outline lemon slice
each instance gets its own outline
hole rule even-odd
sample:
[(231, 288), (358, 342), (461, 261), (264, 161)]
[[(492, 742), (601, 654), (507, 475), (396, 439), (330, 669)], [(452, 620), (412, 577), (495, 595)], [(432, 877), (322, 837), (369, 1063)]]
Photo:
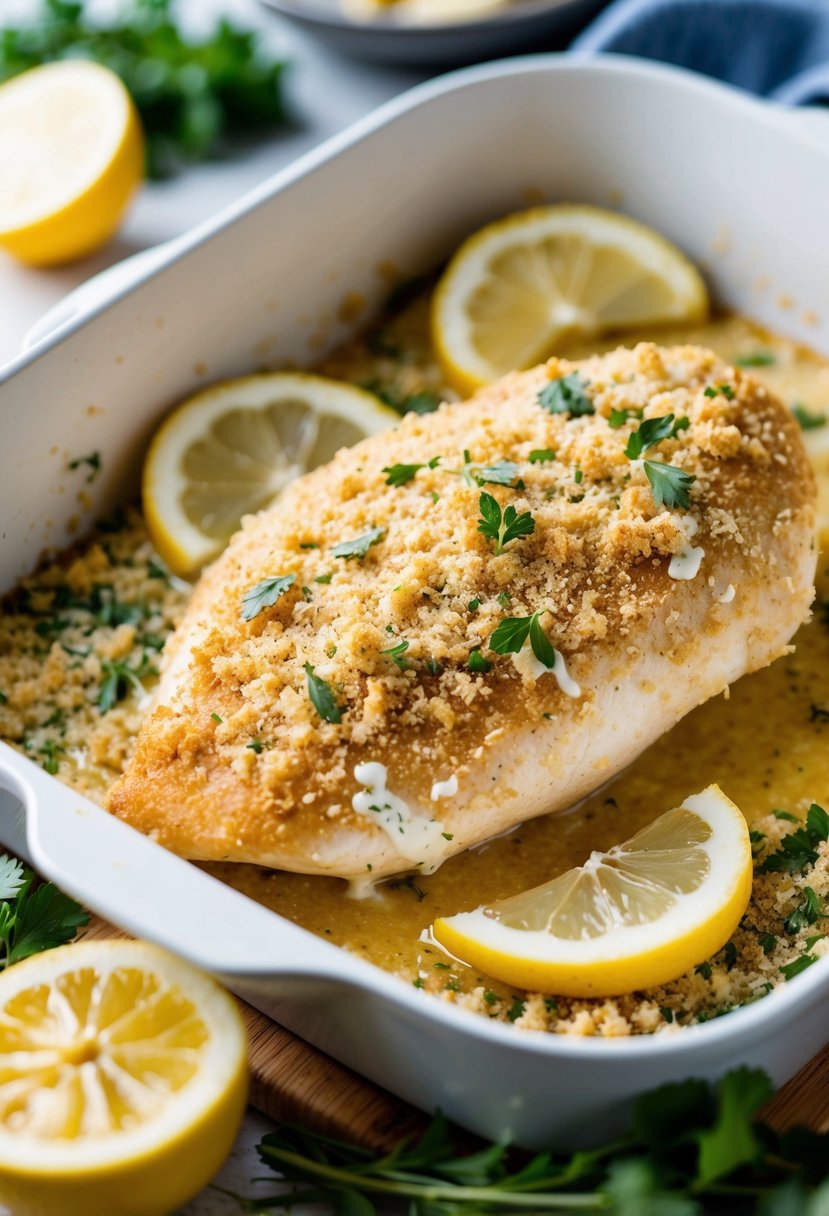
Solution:
[(748, 904), (752, 882), (752, 860), (747, 826), (741, 812), (714, 784), (606, 853), (593, 853), (587, 862), (532, 890), (479, 909), (435, 922), (434, 936), (451, 953), (496, 978), (525, 989), (581, 997), (618, 995), (668, 982), (718, 951), (731, 936)]
[(65, 60), (30, 70), (0, 85), (0, 245), (17, 258), (32, 265), (51, 265), (79, 257), (102, 245), (115, 230), (132, 195), (144, 174), (144, 148), (140, 121), (126, 88), (112, 71), (83, 60)]
[(217, 555), (238, 528), (243, 515), (257, 511), (271, 502), (292, 479), (332, 459), (336, 451), (399, 422), (399, 416), (372, 394), (343, 383), (303, 373), (270, 373), (224, 382), (188, 399), (171, 413), (153, 439), (144, 465), (143, 490), (145, 513), (150, 534), (160, 554), (177, 574), (193, 573)]
[(233, 1000), (209, 978), (145, 942), (88, 941), (38, 954), (0, 974), (0, 1203), (17, 1216), (54, 1212), (66, 1216), (105, 1215), (164, 1216), (205, 1187), (231, 1149), (244, 1111), (247, 1092), (247, 1046), (243, 1025)]
[(588, 206), (558, 205), (527, 210), (494, 222), (467, 239), (453, 256), (437, 287), (433, 300), (432, 323), (433, 341), (445, 373), (457, 391), (468, 393), (512, 370), (528, 368), (556, 353), (565, 337), (588, 337), (628, 327), (705, 319), (708, 311), (707, 291), (699, 273), (680, 251), (650, 228), (616, 213)]

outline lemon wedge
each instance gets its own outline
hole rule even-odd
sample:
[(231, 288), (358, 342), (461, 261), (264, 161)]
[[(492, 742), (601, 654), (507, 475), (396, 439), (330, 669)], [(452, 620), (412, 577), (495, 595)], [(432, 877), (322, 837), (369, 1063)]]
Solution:
[(458, 391), (466, 394), (510, 371), (533, 366), (556, 353), (567, 336), (591, 337), (628, 327), (705, 319), (708, 311), (707, 291), (699, 273), (681, 252), (655, 231), (623, 215), (589, 206), (558, 205), (532, 209), (495, 221), (468, 238), (454, 254), (436, 288), (432, 311), (432, 339), (447, 378)]
[(84, 60), (66, 60), (34, 68), (0, 85), (0, 246), (22, 261), (34, 265), (53, 265), (79, 257), (99, 247), (113, 234), (144, 172), (144, 147), (140, 119), (127, 91), (114, 72)]
[(0, 977), (0, 1200), (16, 1216), (59, 1212), (63, 1216), (165, 1216), (204, 1188), (229, 1153), (243, 1114), (247, 1093), (247, 1046), (244, 1028), (232, 998), (210, 979), (152, 945), (130, 941), (87, 941), (48, 951), (7, 969)]
[(332, 459), (336, 451), (398, 423), (400, 416), (371, 394), (347, 384), (307, 374), (282, 372), (250, 376), (219, 384), (186, 400), (169, 415), (152, 440), (143, 469), (143, 494), (145, 514), (150, 534), (159, 553), (177, 574), (191, 574), (220, 553), (244, 516), (265, 507), (294, 478)]
[(731, 936), (748, 904), (752, 883), (752, 858), (747, 826), (741, 811), (714, 784), (663, 815), (628, 840), (604, 853), (594, 852), (587, 862), (532, 890), (479, 909), (436, 921), (432, 932), (449, 952), (498, 979), (524, 989), (580, 997), (615, 996), (668, 982), (714, 954)]

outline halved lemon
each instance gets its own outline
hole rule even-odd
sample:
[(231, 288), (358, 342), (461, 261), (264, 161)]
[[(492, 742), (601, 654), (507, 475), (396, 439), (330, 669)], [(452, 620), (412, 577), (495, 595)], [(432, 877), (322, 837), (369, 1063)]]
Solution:
[(116, 74), (94, 63), (75, 59), (52, 63), (28, 71), (0, 85), (0, 245), (17, 258), (32, 265), (52, 265), (88, 254), (111, 237), (144, 173), (144, 146), (140, 120), (126, 88)]
[(162, 558), (179, 574), (191, 574), (220, 553), (244, 516), (265, 507), (296, 477), (332, 459), (336, 451), (398, 423), (400, 417), (372, 394), (347, 384), (308, 374), (280, 372), (245, 377), (219, 384), (186, 400), (169, 415), (153, 439), (146, 458), (143, 475), (144, 510), (150, 534)]
[(747, 826), (741, 811), (714, 784), (663, 815), (628, 840), (604, 853), (594, 852), (587, 862), (532, 890), (479, 909), (436, 921), (433, 934), (449, 952), (496, 978), (525, 989), (578, 997), (615, 996), (671, 981), (714, 954), (729, 940), (748, 904), (752, 883), (752, 858)]
[(433, 299), (432, 322), (433, 341), (445, 373), (455, 389), (466, 394), (512, 370), (531, 367), (556, 353), (567, 336), (589, 337), (628, 327), (705, 319), (708, 311), (707, 291), (699, 272), (677, 248), (650, 228), (620, 214), (589, 206), (558, 205), (530, 209), (491, 223), (467, 239), (455, 253), (440, 280)]
[(135, 941), (88, 941), (38, 954), (0, 974), (0, 1205), (19, 1216), (59, 1213), (63, 1216), (165, 1216), (205, 1187), (230, 1151), (244, 1111), (247, 1093), (247, 1043), (244, 1029), (233, 999), (209, 978), (153, 946)]

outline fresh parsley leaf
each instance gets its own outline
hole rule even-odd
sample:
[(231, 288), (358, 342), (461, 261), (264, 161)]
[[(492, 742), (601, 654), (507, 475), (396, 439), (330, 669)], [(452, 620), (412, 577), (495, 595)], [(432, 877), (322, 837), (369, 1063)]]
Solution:
[[(795, 873), (815, 863), (818, 858), (818, 847), (824, 841), (829, 840), (829, 816), (824, 809), (817, 804), (812, 804), (807, 813), (805, 823), (782, 838), (778, 850), (767, 857), (760, 868), (760, 873), (777, 872)], [(774, 812), (777, 817), (783, 819), (791, 819), (787, 812)]]
[(490, 637), (489, 648), (496, 653), (503, 654), (520, 652), (529, 637), (534, 656), (548, 668), (554, 667), (556, 660), (555, 650), (541, 624), (541, 619), (546, 609), (526, 617), (510, 617), (503, 620)]
[(436, 676), (440, 675), (443, 671), (443, 667), (438, 661), (431, 657), (429, 657), (424, 662), (424, 667), (431, 675)]
[(568, 413), (573, 417), (591, 415), (595, 414), (595, 408), (592, 400), (586, 392), (587, 382), (582, 380), (578, 372), (573, 372), (566, 376), (548, 383), (538, 394), (538, 403), (551, 414)]
[(518, 514), (512, 505), (507, 506), (502, 514), (500, 505), (492, 495), (484, 491), (479, 497), (479, 507), (481, 516), (478, 522), (478, 531), (495, 543), (495, 554), (499, 555), (510, 541), (531, 535), (535, 529), (535, 521), (529, 510)]
[(468, 670), (472, 673), (481, 674), (485, 674), (491, 670), (491, 664), (483, 655), (480, 648), (474, 648), (470, 654), (467, 663)]
[(807, 813), (806, 820), (807, 831), (815, 838), (819, 841), (829, 841), (829, 815), (822, 807), (815, 803), (812, 803)]
[(409, 663), (404, 656), (406, 651), (409, 647), (409, 642), (406, 640), (402, 640), (395, 645), (379, 652), (382, 654), (389, 655), (399, 670), (404, 671), (408, 669)]
[(340, 723), (342, 719), (343, 709), (337, 702), (335, 695), (329, 683), (315, 674), (315, 668), (309, 663), (305, 663), (304, 668), (307, 678), (307, 689), (311, 701), (321, 718), (330, 723)]
[(542, 612), (534, 614), (531, 620), (529, 634), (532, 651), (536, 658), (550, 670), (555, 666), (557, 656), (554, 648), (541, 624)]
[(136, 668), (131, 667), (125, 661), (103, 660), (101, 665), (104, 678), (101, 683), (98, 696), (98, 707), (101, 713), (106, 713), (118, 702), (126, 697), (131, 688), (140, 695), (145, 691), (142, 680), (146, 675), (155, 674), (155, 670), (144, 656)]
[(403, 464), (399, 463), (392, 466), (384, 467), (382, 471), (388, 475), (385, 484), (393, 486), (402, 486), (413, 480), (419, 470), (426, 468), (433, 469), (437, 467), (441, 457), (435, 457), (426, 463)]
[(721, 383), (713, 386), (709, 385), (704, 389), (704, 397), (711, 399), (721, 395), (728, 400), (733, 400), (735, 395), (733, 386), (726, 383)]
[(484, 466), (473, 466), (473, 476), (478, 485), (491, 484), (510, 486), (514, 486), (517, 478), (518, 467), (514, 462), (503, 459), (490, 465)]
[(643, 467), (652, 489), (654, 501), (657, 507), (664, 505), (670, 510), (677, 507), (686, 508), (690, 506), (689, 489), (696, 479), (694, 475), (689, 474), (683, 470), (661, 462), (645, 460)]
[(726, 1075), (716, 1086), (719, 1109), (717, 1119), (712, 1127), (698, 1134), (699, 1156), (697, 1171), (697, 1184), (704, 1187), (732, 1173), (739, 1168), (757, 1163), (762, 1153), (762, 1144), (752, 1120), (760, 1106), (772, 1096), (774, 1090), (768, 1076), (762, 1071), (744, 1067)]
[(315, 577), (314, 580), (315, 583), (325, 585), (330, 584), (333, 574), (333, 572), (329, 572)]
[(25, 881), (26, 871), (22, 863), (16, 859), (4, 854), (0, 857), (0, 900), (8, 901), (16, 897)]
[(96, 450), (87, 455), (76, 458), (70, 461), (66, 467), (70, 470), (76, 470), (85, 466), (88, 467), (89, 471), (85, 479), (87, 484), (93, 483), (101, 471), (102, 465), (101, 452)]
[(776, 363), (776, 357), (772, 352), (759, 350), (754, 352), (737, 356), (733, 361), (736, 366), (743, 368), (750, 368), (771, 366)]
[(222, 724), (223, 720), (221, 716), (216, 712), (212, 712), (210, 716), (212, 720), (218, 724)]
[(643, 408), (624, 408), (622, 409), (612, 408), (608, 420), (608, 424), (613, 429), (619, 429), (630, 417), (641, 419), (643, 415)]
[(296, 580), (296, 574), (271, 576), (259, 582), (245, 593), (242, 602), (242, 620), (249, 621), (253, 619), (265, 608), (272, 606), (286, 593)]
[(371, 547), (379, 543), (385, 535), (385, 529), (377, 527), (372, 529), (350, 541), (342, 542), (332, 547), (331, 552), (334, 557), (347, 560), (354, 559), (363, 559)]
[(556, 459), (556, 451), (548, 449), (533, 449), (529, 454), (528, 460), (531, 464), (551, 462)]
[(811, 411), (805, 406), (799, 403), (792, 405), (792, 411), (802, 430), (810, 430), (819, 429), (827, 425), (827, 416), (826, 412), (815, 412)]
[(630, 433), (625, 450), (625, 455), (632, 459), (639, 459), (643, 452), (672, 435), (675, 416), (671, 413), (661, 417), (643, 420), (635, 432)]
[(32, 955), (69, 942), (76, 936), (77, 930), (88, 923), (89, 915), (81, 906), (50, 883), (45, 883), (33, 889), (27, 887), (25, 899), (20, 896), (14, 908), (13, 924), (7, 944), (6, 965), (11, 965)]
[(786, 929), (789, 933), (796, 934), (809, 925), (815, 924), (821, 916), (821, 900), (810, 886), (805, 886), (803, 890), (804, 899), (790, 915), (785, 922)]

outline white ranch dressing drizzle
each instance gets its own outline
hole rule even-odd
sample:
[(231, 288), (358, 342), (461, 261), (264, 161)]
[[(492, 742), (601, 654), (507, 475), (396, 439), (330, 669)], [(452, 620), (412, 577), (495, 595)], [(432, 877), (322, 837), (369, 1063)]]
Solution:
[(565, 695), (576, 698), (582, 695), (581, 687), (568, 673), (563, 655), (555, 648), (555, 665), (550, 669), (536, 657), (529, 646), (525, 644), (520, 653), (512, 655), (514, 664), (520, 673), (532, 679), (537, 680), (543, 675), (548, 673), (554, 676), (559, 688)]
[(720, 604), (726, 604), (730, 603), (734, 600), (736, 593), (735, 588), (733, 584), (729, 584), (723, 593), (717, 597)]
[(436, 801), (443, 797), (452, 797), (458, 793), (458, 779), (456, 774), (452, 774), (448, 779), (441, 781), (434, 782), (431, 789), (431, 800)]
[(444, 825), (438, 820), (413, 813), (406, 802), (387, 788), (387, 767), (377, 761), (355, 765), (354, 777), (363, 788), (352, 796), (352, 806), (356, 812), (369, 818), (385, 831), (398, 853), (409, 860), (420, 863), (422, 871), (427, 873), (437, 868), (447, 851), (448, 843), (444, 834)]
[(686, 538), (682, 549), (671, 558), (668, 570), (669, 577), (678, 580), (691, 580), (697, 575), (704, 555), (704, 548), (691, 545), (691, 540), (698, 530), (698, 523), (691, 515), (684, 515), (677, 521)]

